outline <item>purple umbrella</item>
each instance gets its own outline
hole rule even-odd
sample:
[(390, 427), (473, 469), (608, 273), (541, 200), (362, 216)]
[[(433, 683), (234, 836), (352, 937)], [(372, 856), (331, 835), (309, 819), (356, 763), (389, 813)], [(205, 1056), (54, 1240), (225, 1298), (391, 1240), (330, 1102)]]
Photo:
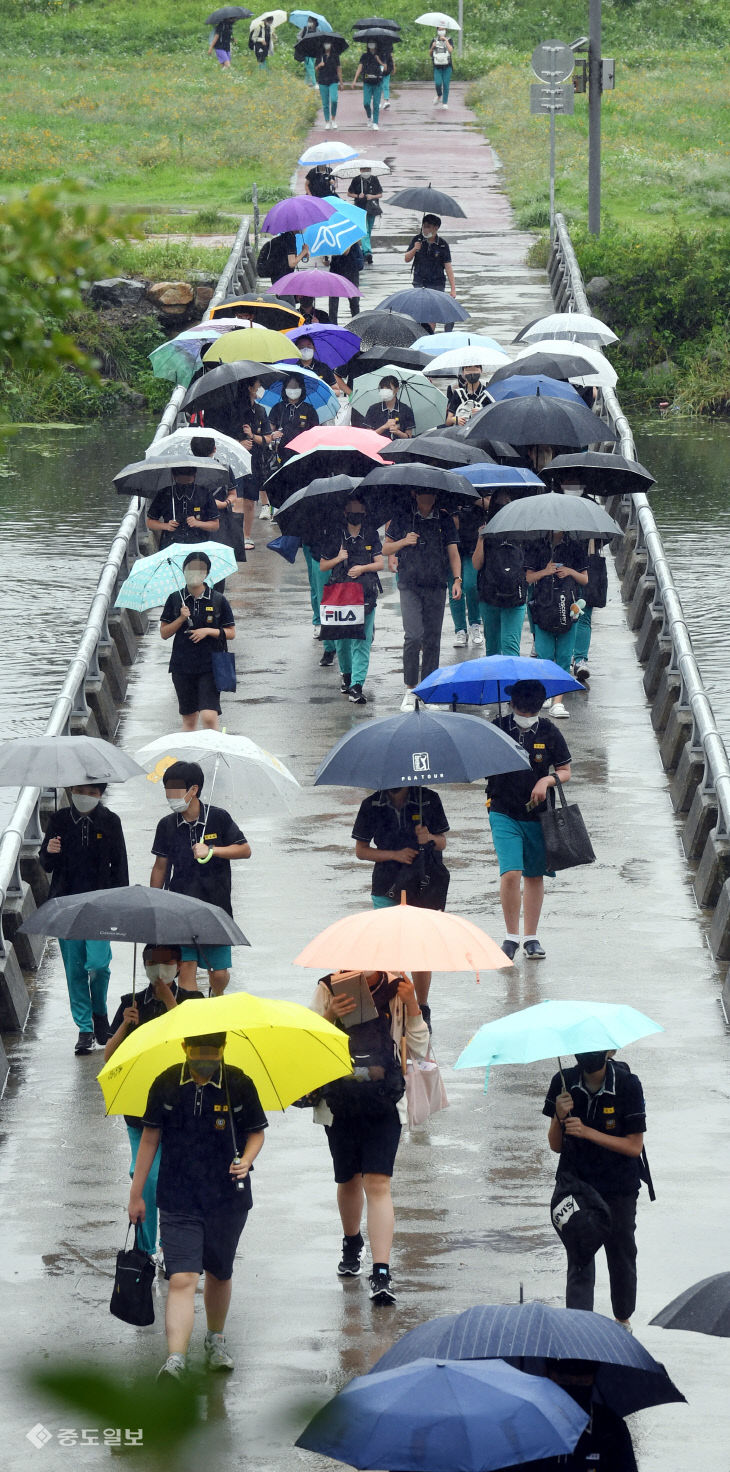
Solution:
[(284, 335), (296, 343), (301, 337), (310, 337), (314, 345), (316, 359), (331, 368), (336, 368), (348, 362), (360, 349), (360, 339), (355, 333), (334, 325), (321, 324), (308, 326), (306, 325), (288, 330)]
[(271, 208), (267, 214), (261, 227), (263, 232), (269, 234), (278, 234), (288, 231), (301, 231), (309, 225), (327, 220), (337, 211), (322, 199), (306, 195), (291, 197), (281, 201)]
[(316, 269), (290, 272), (273, 283), (269, 293), (281, 295), (292, 295), (296, 297), (309, 297), (315, 299), (319, 297), (357, 297), (361, 295), (360, 289), (349, 280), (337, 273)]

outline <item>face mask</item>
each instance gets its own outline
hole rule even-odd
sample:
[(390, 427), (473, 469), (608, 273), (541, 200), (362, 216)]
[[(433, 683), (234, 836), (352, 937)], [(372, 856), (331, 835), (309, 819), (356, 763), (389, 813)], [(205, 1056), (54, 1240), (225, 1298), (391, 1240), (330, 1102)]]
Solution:
[(186, 585), (190, 588), (204, 584), (207, 573), (202, 567), (189, 566), (184, 569), (184, 576)]
[(152, 963), (145, 966), (145, 973), (150, 983), (161, 981), (168, 983), (173, 983), (177, 974), (177, 967), (175, 963)]
[(422, 235), (425, 240), (429, 241), (435, 238), (435, 232), (431, 229), (422, 229)]
[(442, 29), (438, 30), (437, 34), (440, 39), (445, 39), (446, 35), (446, 31)]
[(99, 804), (99, 797), (73, 793), (72, 796), (72, 803), (79, 813), (84, 814), (90, 813)]
[(371, 997), (374, 1004), (380, 1011), (385, 1009), (393, 998), (397, 995), (399, 982), (399, 977), (391, 979), (381, 978), (375, 987), (371, 989)]
[(258, 401), (263, 398), (265, 390), (264, 390), (263, 386), (259, 386), (256, 390), (255, 396)]
[(359, 526), (362, 524), (364, 517), (362, 513), (346, 513), (346, 520), (348, 525)]
[(365, 180), (369, 179), (370, 175), (370, 170), (360, 170), (360, 177)]
[(606, 1061), (607, 1056), (605, 1051), (595, 1051), (575, 1055), (577, 1061), (582, 1068), (584, 1073), (594, 1073), (600, 1071), (603, 1067)]
[(220, 1067), (220, 1060), (188, 1060), (190, 1071), (203, 1081), (210, 1081), (218, 1071)]
[(166, 800), (172, 811), (177, 813), (185, 811), (189, 805), (189, 800), (187, 795), (180, 797), (167, 796)]
[(513, 712), (513, 718), (517, 726), (523, 730), (528, 730), (534, 728), (537, 724), (539, 719), (539, 715), (523, 715)]
[(480, 383), (480, 374), (465, 374), (465, 380), (467, 383), (472, 385)]
[(302, 349), (301, 351), (302, 359), (307, 362), (313, 360), (314, 354), (313, 349)]
[(376, 47), (374, 42), (369, 42), (368, 45), (368, 51), (373, 52), (375, 51)]
[(331, 50), (331, 46), (330, 44), (326, 44), (325, 43), (324, 48), (325, 53), (329, 53)]
[(297, 401), (301, 396), (301, 390), (297, 388), (293, 389), (286, 388), (285, 393), (286, 397), (291, 401)]
[(381, 402), (388, 402), (393, 396), (393, 390), (390, 388), (380, 388), (378, 392)]

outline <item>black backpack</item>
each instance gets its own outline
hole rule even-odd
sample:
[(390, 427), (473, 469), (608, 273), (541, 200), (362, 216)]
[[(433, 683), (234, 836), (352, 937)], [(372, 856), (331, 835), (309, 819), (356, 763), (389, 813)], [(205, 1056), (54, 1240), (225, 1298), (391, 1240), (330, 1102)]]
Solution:
[(484, 564), (478, 575), (478, 588), (480, 600), (488, 604), (501, 608), (517, 607), (526, 602), (527, 590), (523, 552), (517, 544), (506, 542), (497, 542), (487, 537), (484, 544)]
[(533, 584), (532, 590), (531, 607), (535, 623), (540, 629), (549, 634), (558, 635), (566, 631), (571, 625), (570, 609), (575, 596), (575, 585), (572, 578), (559, 579), (556, 575), (550, 575)]
[(609, 1235), (611, 1227), (611, 1215), (607, 1203), (595, 1188), (567, 1171), (561, 1169), (550, 1203), (551, 1220), (567, 1251), (579, 1268), (589, 1263)]
[(347, 1030), (350, 1053), (353, 1065), (353, 1075), (338, 1079), (325, 1087), (323, 1097), (335, 1118), (375, 1118), (389, 1113), (404, 1093), (405, 1082), (387, 1017), (380, 1015), (375, 1019), (355, 1026)]

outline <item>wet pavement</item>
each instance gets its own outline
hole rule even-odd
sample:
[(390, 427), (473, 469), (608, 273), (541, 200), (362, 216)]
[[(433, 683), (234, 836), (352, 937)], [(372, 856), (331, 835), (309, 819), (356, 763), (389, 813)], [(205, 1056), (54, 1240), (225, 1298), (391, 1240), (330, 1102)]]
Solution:
[[(393, 1267), (399, 1302), (394, 1310), (372, 1309), (365, 1280), (341, 1283), (335, 1273), (341, 1236), (325, 1136), (304, 1111), (274, 1116), (254, 1180), (255, 1203), (237, 1262), (228, 1335), (237, 1370), (204, 1399), (205, 1441), (173, 1465), (282, 1472), (335, 1466), (292, 1447), (309, 1414), (355, 1374), (365, 1371), (399, 1334), (427, 1318), (484, 1302), (562, 1301), (565, 1256), (547, 1215), (554, 1169), (541, 1107), (552, 1064), (493, 1069), (486, 1098), (481, 1075), (450, 1070), (461, 1048), (481, 1022), (549, 996), (630, 1000), (664, 1025), (665, 1032), (623, 1053), (646, 1086), (647, 1144), (659, 1200), (640, 1202), (638, 1335), (666, 1365), (690, 1403), (643, 1412), (631, 1422), (642, 1472), (728, 1472), (730, 1433), (728, 1342), (647, 1328), (647, 1320), (683, 1287), (726, 1266), (725, 1229), (730, 1203), (726, 1164), (730, 1101), (718, 977), (705, 946), (616, 581), (611, 575), (609, 606), (597, 616), (590, 695), (573, 698), (564, 730), (575, 759), (571, 797), (580, 802), (598, 857), (595, 867), (567, 873), (550, 884), (540, 933), (549, 958), (482, 977), (439, 975), (432, 989), (434, 1043), (452, 1104), (426, 1131), (402, 1140), (394, 1184), (397, 1223)], [(59, 953), (53, 943), (39, 977), (28, 1030), (13, 1050), (14, 1077), (0, 1110), (2, 1366), (9, 1387), (0, 1412), (5, 1469), (106, 1466), (110, 1452), (92, 1444), (66, 1449), (56, 1440), (60, 1428), (83, 1424), (22, 1384), (24, 1366), (76, 1354), (124, 1375), (134, 1366), (154, 1372), (164, 1356), (161, 1295), (156, 1326), (135, 1331), (108, 1314), (115, 1255), (125, 1236), (128, 1148), (123, 1122), (103, 1117), (96, 1077), (102, 1055), (76, 1060)], [(310, 786), (323, 751), (354, 724), (397, 711), (402, 691), (397, 597), (390, 576), (378, 612), (366, 709), (356, 709), (337, 694), (337, 671), (319, 668), (301, 559), (292, 568), (264, 549), (269, 524), (256, 523), (257, 549), (229, 589), (237, 621), (238, 692), (225, 698), (224, 725), (277, 753), (304, 785), (291, 811), (249, 820), (243, 790), (233, 808), (253, 846), (252, 861), (234, 867), (234, 909), (252, 947), (235, 955), (232, 987), (308, 1003), (316, 978), (290, 964), (304, 943), (337, 916), (368, 907), (368, 871), (356, 862), (349, 834), (360, 793)], [(450, 907), (502, 939), (497, 873), (479, 784), (442, 790), (449, 823)], [(474, 295), (464, 294), (479, 325), (506, 341), (548, 301), (544, 278), (520, 265), (517, 238), (501, 234), (497, 214), (479, 240)], [(164, 648), (154, 626), (133, 676), (120, 739), (129, 751), (178, 724)], [(165, 809), (160, 790), (141, 779), (115, 791), (110, 802), (126, 823), (132, 881), (147, 882), (154, 825)], [(399, 156), (396, 185), (416, 174), (417, 158), (402, 161), (401, 135), (436, 157), (430, 95), (412, 88), (377, 140), (379, 150)], [(468, 130), (434, 182), (460, 195), (460, 169), (476, 173), (488, 148)], [(390, 216), (376, 245), (376, 267), (364, 277), (369, 305), (390, 289), (404, 269), (383, 259)], [(130, 985), (131, 953), (116, 947), (109, 1004)], [(466, 279), (469, 243), (452, 228), (458, 281)], [(605, 1269), (599, 1264), (596, 1308), (610, 1313)], [(37, 1451), (25, 1436), (40, 1421), (53, 1438)], [(447, 614), (441, 657), (456, 660)], [(200, 1301), (193, 1350), (199, 1356), (203, 1333)], [(515, 256), (517, 285), (511, 293), (509, 261)], [(492, 312), (476, 303), (491, 292)]]

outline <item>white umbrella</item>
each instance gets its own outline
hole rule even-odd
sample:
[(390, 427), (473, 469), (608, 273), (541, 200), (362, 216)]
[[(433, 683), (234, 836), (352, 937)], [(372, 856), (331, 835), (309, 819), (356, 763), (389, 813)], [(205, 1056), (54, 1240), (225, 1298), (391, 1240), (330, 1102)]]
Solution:
[(300, 165), (328, 164), (335, 164), (355, 159), (358, 155), (357, 151), (350, 146), (340, 142), (332, 141), (315, 145), (305, 150), (298, 160)]
[(214, 801), (233, 808), (237, 805), (252, 813), (267, 813), (289, 803), (300, 786), (291, 771), (273, 755), (247, 737), (230, 734), (225, 731), (202, 730), (194, 732), (174, 732), (157, 738), (138, 751), (137, 759), (147, 771), (147, 782), (160, 783), (167, 768), (175, 761), (198, 762), (206, 778), (202, 798), (204, 805)]
[[(190, 441), (194, 438), (214, 438), (216, 446), (214, 460), (231, 468), (236, 477), (250, 475), (251, 455), (238, 441), (216, 430), (204, 428), (180, 428), (165, 438), (152, 443), (145, 452), (145, 459), (155, 459), (178, 458), (190, 452)], [(236, 322), (236, 326), (240, 328), (240, 322)]]
[(435, 357), (422, 370), (429, 378), (435, 375), (456, 377), (463, 367), (477, 365), (484, 370), (492, 371), (503, 366), (509, 359), (509, 355), (505, 352), (487, 347), (467, 346), (442, 353)]
[(522, 330), (516, 340), (526, 342), (535, 342), (547, 339), (566, 340), (583, 343), (594, 347), (607, 346), (619, 340), (616, 334), (601, 320), (589, 314), (574, 312), (553, 313), (537, 320)]
[(414, 23), (433, 27), (437, 29), (440, 27), (453, 30), (460, 31), (461, 28), (458, 22), (446, 14), (438, 12), (428, 12), (417, 18)]
[[(599, 350), (580, 344), (579, 351), (580, 355), (593, 365), (594, 372), (570, 377), (570, 382), (583, 386), (615, 387), (618, 377), (615, 369)], [(550, 339), (527, 345), (518, 352), (515, 358), (522, 359), (541, 352), (570, 355), (576, 351), (575, 344), (563, 339)]]
[(256, 26), (260, 25), (263, 21), (268, 21), (273, 30), (287, 22), (287, 14), (284, 10), (278, 9), (274, 9), (269, 11), (265, 11), (250, 21), (249, 32), (253, 31)]
[[(391, 169), (385, 161), (362, 156), (358, 155), (356, 169), (367, 168), (373, 173), (377, 175), (388, 175), (391, 173)], [(347, 163), (341, 163), (334, 167), (332, 171), (337, 177), (346, 177), (352, 173), (351, 165)]]

